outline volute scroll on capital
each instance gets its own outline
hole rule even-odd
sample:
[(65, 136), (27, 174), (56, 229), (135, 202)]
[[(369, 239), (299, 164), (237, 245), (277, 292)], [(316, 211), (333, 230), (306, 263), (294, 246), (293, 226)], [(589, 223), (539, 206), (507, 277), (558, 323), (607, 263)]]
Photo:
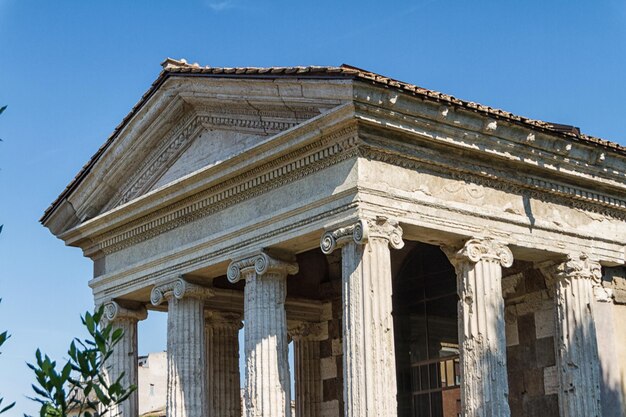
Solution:
[(115, 301), (111, 301), (104, 304), (104, 317), (108, 322), (112, 322), (116, 320), (134, 320), (138, 321), (143, 320), (147, 318), (147, 310), (143, 307), (136, 309), (128, 309), (121, 306)]
[(151, 292), (151, 303), (156, 306), (161, 304), (165, 300), (173, 297), (179, 300), (186, 297), (205, 299), (214, 296), (214, 291), (209, 288), (204, 287), (191, 283), (182, 278), (177, 279), (154, 287)]
[(376, 239), (385, 239), (393, 249), (400, 249), (405, 245), (402, 237), (403, 233), (402, 229), (397, 221), (384, 216), (376, 216), (376, 218), (359, 219), (355, 224), (324, 233), (321, 238), (320, 247), (324, 254), (331, 254), (337, 247), (341, 247), (352, 239), (357, 244), (366, 244), (369, 240)]
[(489, 237), (483, 238), (471, 238), (459, 249), (453, 249), (449, 247), (442, 246), (442, 250), (445, 252), (449, 259), (456, 267), (459, 262), (468, 262), (477, 263), (480, 261), (489, 261), (498, 263), (503, 267), (508, 268), (512, 266), (514, 258), (512, 253), (506, 244), (495, 240)]
[(229, 312), (215, 311), (205, 310), (205, 326), (213, 328), (226, 328), (235, 330), (239, 330), (243, 327), (242, 314), (233, 312)]
[(568, 255), (567, 260), (554, 266), (554, 273), (555, 277), (561, 279), (590, 279), (595, 284), (600, 284), (602, 277), (602, 271), (600, 263), (594, 260), (591, 260), (587, 254), (583, 253), (577, 255)]
[(281, 273), (287, 275), (293, 275), (299, 272), (299, 267), (293, 256), (293, 260), (287, 260), (279, 259), (271, 255), (264, 251), (258, 253), (238, 260), (233, 260), (227, 268), (227, 277), (230, 283), (235, 283), (246, 277), (247, 274), (254, 273), (258, 275), (263, 275), (267, 273)]

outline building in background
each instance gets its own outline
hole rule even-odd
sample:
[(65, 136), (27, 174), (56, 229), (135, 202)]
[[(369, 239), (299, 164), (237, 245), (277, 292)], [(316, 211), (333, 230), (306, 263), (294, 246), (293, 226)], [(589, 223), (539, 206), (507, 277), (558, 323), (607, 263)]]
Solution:
[(138, 397), (138, 412), (140, 416), (148, 415), (156, 417), (165, 414), (167, 386), (167, 369), (166, 352), (156, 352), (144, 356), (140, 356), (138, 360), (138, 383), (137, 387)]
[[(287, 417), (291, 408), (290, 374), (295, 378), (295, 413), (297, 417), (505, 417), (510, 416), (623, 417), (626, 373), (626, 237), (626, 147), (581, 133), (577, 128), (525, 118), (352, 67), (217, 68), (167, 59), (158, 78), (105, 143), (44, 214), (41, 222), (68, 245), (80, 247), (94, 262), (93, 292), (96, 304), (105, 304), (108, 318), (125, 331), (125, 341), (118, 346), (112, 373), (124, 371), (130, 381), (138, 381), (136, 331), (147, 310), (168, 311), (166, 410), (168, 417), (241, 416), (238, 332), (245, 322), (245, 416)], [(120, 408), (123, 417), (135, 417), (142, 402), (135, 396)], [(294, 343), (295, 367), (289, 370), (286, 347), (290, 338)]]

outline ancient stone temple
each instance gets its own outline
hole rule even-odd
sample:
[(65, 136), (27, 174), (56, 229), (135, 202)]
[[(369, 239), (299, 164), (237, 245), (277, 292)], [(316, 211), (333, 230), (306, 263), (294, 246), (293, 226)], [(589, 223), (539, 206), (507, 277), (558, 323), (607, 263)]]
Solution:
[[(106, 305), (107, 318), (126, 332), (111, 361), (110, 373), (125, 372), (130, 383), (137, 379), (137, 323), (153, 311), (167, 311), (167, 413), (168, 417), (287, 417), (294, 398), (297, 417), (506, 417), (510, 416), (623, 417), (626, 376), (626, 147), (580, 133), (578, 128), (533, 120), (411, 85), (353, 67), (216, 68), (167, 59), (156, 81), (115, 131), (44, 214), (41, 222), (68, 245), (79, 247), (94, 263), (92, 287), (96, 305)], [(137, 398), (132, 398), (119, 409), (123, 417), (137, 417)], [(238, 331), (243, 327), (245, 358), (239, 358)], [(295, 366), (290, 370), (287, 351), (293, 342)], [(245, 382), (240, 384), (240, 362), (245, 368)]]

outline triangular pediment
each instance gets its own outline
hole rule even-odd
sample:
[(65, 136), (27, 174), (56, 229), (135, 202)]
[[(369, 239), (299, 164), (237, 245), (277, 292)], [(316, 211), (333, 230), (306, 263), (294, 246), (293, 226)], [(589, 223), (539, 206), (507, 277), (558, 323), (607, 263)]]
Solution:
[(238, 104), (227, 106), (202, 106), (194, 107), (142, 157), (129, 161), (133, 166), (124, 183), (118, 190), (115, 196), (103, 208), (103, 212), (139, 197), (144, 194), (173, 182), (198, 170), (219, 164), (253, 147), (265, 138), (279, 133), (320, 114), (321, 109), (308, 106), (300, 109), (296, 114), (290, 109), (273, 105), (254, 107)]
[[(305, 82), (297, 79), (273, 80), (239, 79), (233, 80), (198, 78), (191, 77), (182, 79), (167, 79), (136, 107), (81, 173), (82, 177), (74, 181), (75, 187), (64, 200), (59, 200), (52, 220), (48, 224), (54, 233), (61, 232), (174, 182), (199, 170), (223, 163), (275, 135), (309, 120), (350, 99), (349, 86), (342, 81), (314, 81), (316, 97), (307, 97)], [(320, 90), (326, 94), (319, 95)]]

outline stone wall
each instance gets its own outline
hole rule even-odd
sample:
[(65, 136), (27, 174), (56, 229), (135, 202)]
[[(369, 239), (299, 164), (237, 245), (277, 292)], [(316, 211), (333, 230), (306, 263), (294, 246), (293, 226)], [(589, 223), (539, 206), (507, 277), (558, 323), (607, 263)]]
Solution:
[(328, 325), (328, 338), (320, 342), (320, 359), (322, 387), (322, 394), (321, 417), (338, 417), (343, 415), (344, 406), (343, 401), (343, 368), (342, 363), (343, 359), (342, 346), (342, 307), (340, 287), (340, 281), (333, 281), (326, 284), (327, 293), (331, 296), (331, 300), (326, 305), (323, 319), (327, 321)]
[(596, 289), (596, 302), (594, 306), (594, 316), (598, 340), (598, 346), (601, 369), (601, 391), (603, 417), (626, 417), (626, 406), (623, 400), (626, 396), (626, 321), (621, 318), (626, 317), (626, 268), (618, 267), (616, 268), (603, 268), (603, 275), (602, 286)]
[(538, 270), (528, 269), (503, 279), (503, 294), (505, 298), (505, 308), (509, 394), (511, 417), (529, 417), (533, 416), (552, 417), (559, 417), (558, 394), (558, 384), (556, 371), (554, 335), (555, 334), (553, 297), (546, 287), (544, 278)]

